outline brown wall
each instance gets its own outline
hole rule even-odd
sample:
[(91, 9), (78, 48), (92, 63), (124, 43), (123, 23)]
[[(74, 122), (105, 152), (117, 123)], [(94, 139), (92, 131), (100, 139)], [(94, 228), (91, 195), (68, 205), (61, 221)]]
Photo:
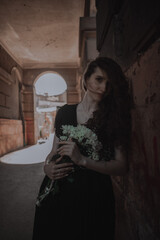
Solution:
[(132, 117), (133, 125), (133, 139), (131, 157), (131, 169), (128, 177), (124, 183), (124, 187), (127, 189), (126, 194), (126, 206), (128, 214), (128, 219), (134, 216), (134, 220), (138, 219), (139, 221), (129, 222), (133, 232), (135, 232), (135, 238), (141, 235), (141, 239), (154, 239), (155, 235), (160, 236), (160, 227), (159, 223), (160, 211), (160, 196), (159, 192), (160, 186), (160, 116), (160, 64), (160, 42), (155, 42), (145, 53), (138, 62), (134, 63), (127, 72), (128, 77), (132, 79), (135, 107)]
[[(22, 70), (17, 64), (4, 49), (0, 45), (0, 67), (4, 73), (5, 75), (6, 81), (3, 80), (1, 74), (2, 74), (0, 70), (0, 118), (20, 119), (19, 118), (19, 85), (18, 80), (14, 77), (12, 73), (12, 70), (15, 66), (22, 74)], [(8, 83), (7, 81), (8, 79)]]
[(124, 6), (115, 6), (115, 1), (96, 1), (102, 3), (98, 6), (97, 25), (97, 37), (100, 56), (106, 56), (115, 59), (121, 66), (128, 77), (133, 90), (133, 95), (135, 107), (132, 111), (132, 144), (129, 156), (130, 169), (128, 174), (123, 177), (116, 177), (112, 178), (114, 183), (117, 202), (117, 211), (120, 211), (123, 221), (121, 225), (120, 234), (125, 236), (124, 239), (138, 240), (147, 240), (160, 239), (160, 196), (159, 192), (160, 186), (160, 99), (160, 40), (155, 41), (160, 35), (160, 31), (156, 28), (157, 24), (158, 13), (157, 9), (158, 1), (129, 1), (120, 1), (125, 2)]
[(159, 224), (160, 210), (160, 196), (159, 192), (160, 186), (160, 111), (160, 70), (159, 66), (160, 58), (160, 42), (155, 42), (145, 53), (140, 60), (135, 62), (128, 70), (126, 74), (132, 82), (135, 107), (132, 111), (132, 146), (129, 157), (130, 166), (130, 170), (127, 176), (114, 178), (118, 191), (117, 197), (121, 203), (121, 207), (124, 211), (123, 216), (126, 220), (127, 227), (131, 237), (130, 238), (134, 240), (139, 239), (141, 240), (156, 239), (156, 236), (160, 236), (160, 228)]
[[(0, 156), (8, 152), (16, 149), (23, 146), (23, 142), (22, 123), (20, 119), (19, 104), (19, 82), (18, 78), (13, 71), (16, 67), (16, 72), (17, 70), (20, 76), (22, 74), (22, 70), (17, 64), (4, 49), (0, 45), (0, 129), (1, 127), (0, 136)], [(19, 135), (17, 138), (17, 134)], [(11, 120), (14, 119), (14, 121)]]
[(4, 119), (0, 119), (0, 156), (4, 155), (5, 154), (14, 150), (16, 150), (22, 147), (23, 145), (23, 140), (22, 125), (21, 120)]
[(15, 119), (19, 119), (19, 92), (18, 81), (10, 85), (0, 79), (0, 118), (6, 118)]

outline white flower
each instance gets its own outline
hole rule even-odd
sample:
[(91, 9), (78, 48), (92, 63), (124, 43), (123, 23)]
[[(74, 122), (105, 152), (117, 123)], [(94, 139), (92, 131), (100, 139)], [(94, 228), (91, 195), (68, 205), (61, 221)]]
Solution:
[(63, 141), (65, 141), (69, 139), (70, 137), (74, 141), (76, 140), (80, 145), (81, 146), (85, 148), (87, 153), (93, 160), (98, 161), (99, 159), (98, 151), (102, 148), (102, 144), (98, 141), (97, 135), (90, 129), (80, 124), (75, 127), (71, 125), (62, 125), (62, 130), (63, 136), (60, 136), (60, 140)]
[[(60, 140), (62, 141), (66, 141), (70, 138), (77, 142), (80, 147), (80, 148), (83, 147), (84, 152), (95, 161), (98, 161), (99, 159), (99, 151), (102, 147), (102, 145), (98, 140), (97, 135), (90, 129), (82, 125), (77, 125), (77, 127), (75, 127), (71, 125), (63, 125), (62, 128), (62, 136), (60, 136)], [(54, 181), (50, 179), (48, 181), (48, 185), (47, 185), (42, 193), (41, 192), (37, 198), (37, 203), (36, 201), (37, 206), (41, 206), (41, 202), (43, 202), (43, 201), (50, 192), (52, 192), (55, 194), (56, 189), (55, 186), (56, 182), (58, 184), (57, 180)], [(83, 149), (79, 150), (81, 151)]]

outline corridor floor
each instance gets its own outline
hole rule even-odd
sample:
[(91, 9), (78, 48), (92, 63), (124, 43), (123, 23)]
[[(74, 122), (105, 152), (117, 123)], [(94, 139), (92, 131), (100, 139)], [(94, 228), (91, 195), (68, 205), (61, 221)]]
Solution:
[[(50, 140), (43, 144), (40, 143), (41, 147), (37, 146), (37, 145), (25, 148), (21, 152), (17, 151), (3, 157), (3, 163), (0, 158), (0, 240), (32, 240), (32, 232), (34, 216), (36, 196), (37, 196), (40, 184), (44, 176), (43, 170), (43, 166), (45, 157), (50, 148), (51, 150), (51, 145), (53, 138), (50, 138)], [(125, 230), (125, 224), (123, 221), (123, 214), (120, 213), (120, 209), (118, 209), (117, 214), (117, 220), (118, 222), (116, 232), (116, 240), (128, 240), (128, 236), (126, 236)], [(12, 165), (12, 158), (14, 163)]]
[(31, 240), (35, 206), (35, 202), (39, 187), (42, 180), (44, 176), (43, 169), (43, 163), (47, 154), (51, 149), (54, 135), (51, 135), (49, 139), (45, 143), (41, 144), (37, 144), (8, 154), (0, 158), (0, 240)]

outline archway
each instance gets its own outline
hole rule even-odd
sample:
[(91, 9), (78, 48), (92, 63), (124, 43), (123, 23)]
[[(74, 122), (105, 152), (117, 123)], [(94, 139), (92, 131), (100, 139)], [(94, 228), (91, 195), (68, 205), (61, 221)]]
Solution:
[(41, 74), (35, 79), (34, 86), (34, 116), (35, 136), (35, 140), (39, 143), (43, 143), (49, 139), (50, 135), (54, 133), (54, 122), (56, 114), (58, 108), (63, 105), (66, 104), (67, 100), (67, 93), (66, 95), (67, 86), (66, 82), (58, 73), (52, 72), (45, 72)]

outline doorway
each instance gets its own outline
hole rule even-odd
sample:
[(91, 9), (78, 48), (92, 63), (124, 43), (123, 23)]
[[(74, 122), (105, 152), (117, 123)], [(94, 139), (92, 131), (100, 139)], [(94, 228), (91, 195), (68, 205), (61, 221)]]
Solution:
[(52, 72), (45, 72), (38, 76), (35, 81), (34, 86), (34, 107), (35, 135), (36, 141), (40, 144), (45, 143), (54, 133), (54, 123), (56, 115), (57, 110), (62, 106), (67, 103), (67, 85), (65, 80), (58, 73)]

